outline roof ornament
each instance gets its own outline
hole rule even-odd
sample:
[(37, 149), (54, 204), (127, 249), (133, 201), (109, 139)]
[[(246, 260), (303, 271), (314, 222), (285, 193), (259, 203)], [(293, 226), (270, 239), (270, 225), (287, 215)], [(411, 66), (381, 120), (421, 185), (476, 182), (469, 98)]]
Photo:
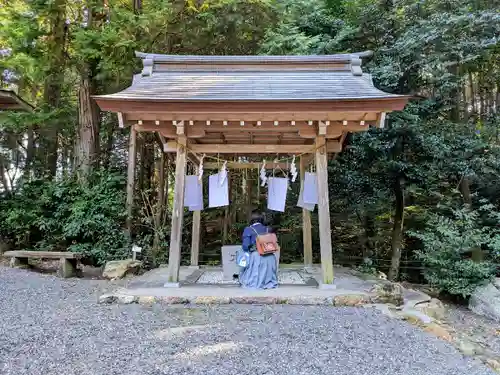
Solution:
[(361, 67), (362, 60), (357, 56), (353, 56), (351, 60), (351, 71), (354, 76), (362, 76), (363, 74)]
[(143, 60), (143, 69), (141, 73), (142, 76), (151, 76), (153, 71), (154, 60), (151, 58), (146, 58), (144, 59)]

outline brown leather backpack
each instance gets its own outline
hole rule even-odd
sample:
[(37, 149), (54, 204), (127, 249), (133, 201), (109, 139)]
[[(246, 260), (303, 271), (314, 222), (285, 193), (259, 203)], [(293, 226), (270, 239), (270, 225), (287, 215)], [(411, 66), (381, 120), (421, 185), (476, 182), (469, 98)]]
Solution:
[(274, 233), (269, 233), (266, 227), (266, 234), (259, 234), (252, 226), (252, 228), (257, 235), (256, 240), (256, 249), (260, 255), (265, 255), (274, 253), (280, 250), (276, 234)]

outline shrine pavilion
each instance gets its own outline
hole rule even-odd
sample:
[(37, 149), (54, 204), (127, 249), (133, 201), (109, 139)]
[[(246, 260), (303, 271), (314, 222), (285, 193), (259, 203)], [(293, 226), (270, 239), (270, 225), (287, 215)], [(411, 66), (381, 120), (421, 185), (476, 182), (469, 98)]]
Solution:
[[(131, 127), (131, 148), (134, 144), (136, 131), (158, 132), (165, 153), (175, 153), (176, 162), (169, 256), (168, 281), (173, 284), (178, 283), (180, 269), (186, 164), (191, 155), (229, 155), (246, 156), (259, 154), (300, 155), (301, 174), (311, 161), (315, 161), (318, 189), (318, 210), (322, 281), (326, 287), (334, 282), (327, 168), (328, 154), (340, 153), (347, 133), (365, 131), (371, 126), (383, 128), (387, 112), (403, 110), (409, 97), (383, 92), (375, 87), (369, 74), (362, 72), (362, 59), (371, 56), (370, 52), (348, 54), (301, 56), (178, 56), (142, 53), (135, 53), (143, 61), (143, 71), (135, 76), (130, 87), (115, 94), (94, 96), (101, 110), (117, 113), (120, 127)], [(312, 248), (310, 211), (303, 209), (303, 224), (304, 261), (306, 266), (312, 264)], [(194, 211), (191, 265), (198, 265), (200, 212)], [(129, 164), (129, 187), (134, 177), (133, 159)]]
[(0, 111), (6, 110), (13, 111), (25, 111), (30, 112), (34, 109), (32, 105), (27, 102), (18, 95), (17, 95), (15, 91), (10, 90), (0, 89)]

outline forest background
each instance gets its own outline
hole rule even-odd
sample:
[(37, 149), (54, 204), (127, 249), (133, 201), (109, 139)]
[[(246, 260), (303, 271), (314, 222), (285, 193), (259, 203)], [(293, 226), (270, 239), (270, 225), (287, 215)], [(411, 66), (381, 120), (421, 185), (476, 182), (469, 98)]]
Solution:
[[(86, 253), (95, 265), (129, 256), (132, 242), (143, 247), (143, 257), (151, 267), (167, 261), (174, 160), (161, 152), (153, 134), (139, 134), (133, 218), (127, 227), (125, 193), (129, 131), (118, 127), (116, 115), (100, 111), (90, 96), (116, 92), (130, 85), (133, 73), (140, 71), (140, 61), (134, 57), (134, 50), (169, 54), (248, 55), (326, 54), (372, 50), (375, 55), (364, 63), (364, 69), (373, 75), (375, 86), (385, 91), (413, 96), (405, 111), (390, 114), (385, 130), (374, 129), (347, 137), (344, 151), (329, 162), (330, 209), (335, 261), (371, 272), (384, 271), (393, 280), (424, 281), (451, 295), (469, 296), (476, 285), (496, 275), (500, 259), (500, 1), (496, 0), (25, 0), (0, 0), (0, 88), (14, 90), (35, 109), (31, 112), (0, 112), (0, 251), (8, 249), (66, 250)], [(218, 264), (221, 244), (237, 242), (251, 210), (266, 208), (265, 189), (258, 190), (258, 171), (231, 171), (231, 204), (228, 208), (203, 210), (200, 264)], [(268, 220), (279, 227), (283, 262), (302, 262), (301, 209), (296, 207), (297, 183), (289, 195), (286, 213), (269, 215)], [(186, 212), (183, 233), (183, 263), (189, 262), (191, 214)], [(315, 261), (320, 261), (316, 212), (313, 216), (313, 248)]]

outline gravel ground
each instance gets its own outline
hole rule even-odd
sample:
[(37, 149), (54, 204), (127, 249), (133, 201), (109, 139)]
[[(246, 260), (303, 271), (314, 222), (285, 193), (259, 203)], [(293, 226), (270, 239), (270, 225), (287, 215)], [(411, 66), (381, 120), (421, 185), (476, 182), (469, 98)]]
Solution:
[(456, 374), (479, 375), (494, 374), (489, 369), (478, 363), (464, 358), (449, 345), (402, 322), (394, 320), (367, 309), (322, 307), (229, 305), (214, 307), (180, 307), (124, 305), (105, 306), (96, 304), (97, 293), (108, 284), (102, 281), (82, 280), (61, 280), (51, 276), (0, 267), (0, 375), (42, 374), (47, 375), (115, 375), (173, 375), (277, 374), (394, 375), (438, 375)]
[(497, 322), (475, 314), (463, 306), (447, 305), (447, 321), (455, 330), (471, 340), (480, 343), (494, 353), (497, 358), (500, 358), (500, 326)]

